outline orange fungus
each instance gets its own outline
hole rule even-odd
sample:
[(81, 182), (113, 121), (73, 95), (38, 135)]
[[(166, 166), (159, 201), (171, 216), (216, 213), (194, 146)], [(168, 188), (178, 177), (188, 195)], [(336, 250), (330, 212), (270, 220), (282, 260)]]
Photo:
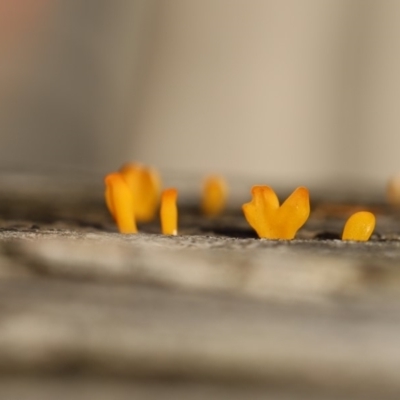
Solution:
[(173, 188), (163, 190), (161, 197), (161, 206), (160, 213), (161, 225), (162, 233), (166, 235), (177, 235), (178, 227), (177, 229), (178, 221), (177, 198), (177, 190)]
[(279, 201), (273, 189), (268, 186), (254, 186), (251, 191), (252, 195), (252, 200), (242, 206), (243, 211), (246, 219), (250, 225), (257, 233), (260, 238), (273, 239), (281, 239), (290, 240), (294, 238), (298, 230), (304, 225), (308, 218), (310, 213), (310, 206), (308, 189), (304, 187), (297, 188), (286, 200), (280, 207)]
[(133, 205), (132, 195), (127, 184), (119, 173), (110, 173), (105, 178), (105, 183), (106, 187), (105, 196), (106, 204), (118, 227), (120, 233), (137, 233), (137, 230)]
[(374, 215), (370, 212), (366, 211), (357, 212), (350, 216), (345, 225), (342, 236), (342, 240), (363, 241), (368, 241), (372, 234), (375, 227), (376, 220)]

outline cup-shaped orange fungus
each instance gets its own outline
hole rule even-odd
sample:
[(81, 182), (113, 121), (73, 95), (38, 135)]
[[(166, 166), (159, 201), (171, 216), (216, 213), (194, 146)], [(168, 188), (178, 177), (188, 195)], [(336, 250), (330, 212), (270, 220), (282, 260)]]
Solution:
[(137, 230), (133, 205), (132, 193), (125, 181), (119, 173), (110, 173), (105, 178), (105, 186), (106, 184), (105, 197), (107, 206), (117, 225), (120, 233), (137, 233)]
[(173, 188), (170, 188), (163, 191), (161, 197), (161, 201), (160, 216), (162, 233), (165, 235), (177, 235), (178, 218), (177, 201), (177, 190)]
[(285, 201), (280, 207), (279, 200), (273, 189), (267, 186), (254, 186), (251, 191), (252, 197), (251, 202), (244, 204), (242, 207), (246, 220), (257, 233), (260, 238), (290, 240), (294, 238), (298, 230), (304, 225), (308, 218), (310, 213), (309, 190), (304, 187), (297, 188)]
[(342, 240), (361, 241), (368, 241), (372, 234), (374, 230), (376, 222), (375, 216), (371, 212), (365, 211), (361, 211), (355, 213), (349, 217), (345, 224), (342, 236)]
[(152, 220), (156, 215), (159, 203), (161, 187), (161, 184), (159, 176), (156, 170), (144, 166), (138, 163), (130, 163), (122, 166), (119, 172), (126, 182), (131, 191), (133, 199), (133, 207), (135, 211), (135, 217), (138, 222), (147, 222)]
[(222, 177), (218, 176), (210, 176), (205, 179), (203, 186), (201, 208), (203, 214), (207, 216), (212, 217), (219, 215), (224, 209), (226, 205), (227, 197), (227, 186), (225, 181)]

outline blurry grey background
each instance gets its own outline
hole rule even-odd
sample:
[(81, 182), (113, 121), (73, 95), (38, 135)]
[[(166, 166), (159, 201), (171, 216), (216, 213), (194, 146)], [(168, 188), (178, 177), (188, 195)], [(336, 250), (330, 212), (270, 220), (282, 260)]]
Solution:
[[(400, 116), (400, 1), (374, 0), (48, 0), (8, 0), (15, 5), (20, 3), (25, 14), (31, 11), (25, 4), (37, 9), (20, 30), (15, 28), (20, 17), (14, 9), (12, 26), (1, 29), (0, 112), (0, 166), (35, 169), (65, 168), (105, 172), (113, 170), (126, 160), (139, 160), (169, 170), (264, 176), (295, 184), (324, 183), (341, 179), (359, 179), (380, 185), (391, 174), (400, 170), (399, 146)], [(8, 12), (0, 9), (5, 20)]]

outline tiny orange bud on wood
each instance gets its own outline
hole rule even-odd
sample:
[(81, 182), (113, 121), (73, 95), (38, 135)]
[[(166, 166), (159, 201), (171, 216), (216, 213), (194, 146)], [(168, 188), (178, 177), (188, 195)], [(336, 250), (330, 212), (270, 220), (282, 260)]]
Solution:
[(375, 227), (376, 220), (374, 215), (370, 212), (364, 211), (360, 211), (362, 212), (357, 212), (350, 216), (345, 225), (342, 236), (342, 240), (361, 241), (368, 241), (372, 234)]

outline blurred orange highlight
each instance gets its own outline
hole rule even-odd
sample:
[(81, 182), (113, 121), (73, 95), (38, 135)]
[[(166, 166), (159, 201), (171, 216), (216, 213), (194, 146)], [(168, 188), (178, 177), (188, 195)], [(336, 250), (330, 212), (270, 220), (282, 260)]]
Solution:
[(225, 181), (222, 177), (218, 176), (210, 176), (205, 179), (203, 187), (202, 196), (201, 210), (206, 216), (213, 217), (218, 215), (223, 212), (226, 205), (228, 188)]

